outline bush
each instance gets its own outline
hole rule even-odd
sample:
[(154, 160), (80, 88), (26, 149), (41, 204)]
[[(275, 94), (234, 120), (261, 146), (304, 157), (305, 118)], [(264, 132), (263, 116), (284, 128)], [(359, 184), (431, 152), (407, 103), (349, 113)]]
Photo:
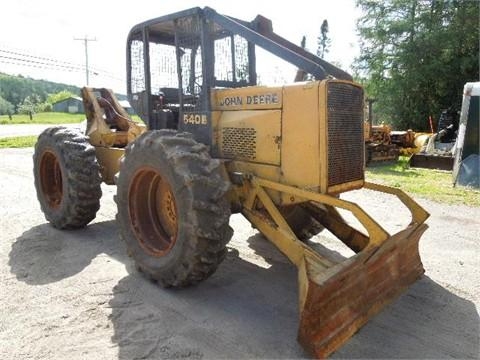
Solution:
[(12, 104), (6, 100), (4, 98), (0, 97), (0, 115), (8, 114), (12, 114), (14, 112), (14, 108), (13, 104)]

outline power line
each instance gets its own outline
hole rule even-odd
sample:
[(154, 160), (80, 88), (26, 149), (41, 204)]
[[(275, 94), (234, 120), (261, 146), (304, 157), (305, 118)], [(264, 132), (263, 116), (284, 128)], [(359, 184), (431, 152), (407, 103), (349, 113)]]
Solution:
[(73, 67), (77, 67), (82, 69), (83, 71), (84, 67), (85, 66), (78, 64), (76, 64), (69, 62), (56, 59), (39, 56), (34, 55), (23, 52), (7, 50), (3, 49), (0, 48), (0, 52), (2, 52), (7, 54), (14, 55), (30, 59), (35, 59), (44, 60), (50, 62), (63, 64), (72, 66)]
[[(81, 71), (85, 71), (85, 65), (70, 62), (53, 58), (48, 58), (43, 56), (39, 56), (26, 53), (26, 50), (15, 49), (15, 51), (7, 50), (0, 48), (0, 52), (3, 52), (8, 54), (20, 56), (20, 57), (44, 60), (48, 62), (60, 63), (62, 64), (69, 65), (76, 68), (81, 69)], [(115, 76), (116, 74), (106, 70), (97, 67), (89, 66), (89, 73), (103, 73), (104, 76), (120, 80), (125, 80)], [(0, 46), (4, 46), (1, 43)]]
[(35, 64), (42, 65), (46, 66), (50, 68), (62, 68), (74, 70), (79, 71), (83, 71), (83, 69), (76, 67), (77, 66), (58, 64), (45, 62), (43, 61), (38, 61), (34, 60), (15, 57), (2, 55), (0, 53), (0, 59), (6, 59), (11, 61), (15, 61), (20, 65), (21, 63), (25, 64)]
[[(86, 71), (86, 67), (83, 65), (48, 57), (33, 55), (22, 49), (13, 49), (11, 48), (5, 49), (5, 45), (1, 44), (0, 47), (0, 63), (20, 66), (24, 66), (43, 69), (73, 72), (79, 72)], [(103, 77), (115, 80), (119, 82), (125, 82), (125, 78), (118, 76), (114, 73), (95, 67), (89, 67), (88, 70), (89, 74), (93, 73), (94, 74)]]
[(26, 63), (18, 62), (18, 60), (10, 61), (12, 60), (0, 60), (0, 63), (3, 64), (7, 64), (11, 65), (31, 67), (41, 69), (51, 70), (73, 72), (77, 72), (75, 71), (65, 69), (61, 69), (50, 67), (44, 65), (40, 65), (32, 63)]
[[(0, 55), (0, 64), (5, 64), (17, 66), (22, 67), (26, 67), (46, 70), (55, 71), (60, 71), (72, 73), (79, 73), (85, 70), (72, 67), (58, 65), (45, 63), (34, 61), (30, 61), (23, 59), (12, 58)], [(123, 84), (125, 83), (125, 79), (102, 73), (93, 73), (102, 78), (109, 79), (117, 82)]]

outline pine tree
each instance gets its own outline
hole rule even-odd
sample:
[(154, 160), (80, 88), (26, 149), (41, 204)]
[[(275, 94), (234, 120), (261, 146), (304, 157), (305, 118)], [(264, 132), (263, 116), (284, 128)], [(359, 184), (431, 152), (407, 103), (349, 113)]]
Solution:
[(330, 45), (331, 45), (331, 40), (328, 35), (329, 31), (328, 20), (324, 19), (320, 28), (320, 35), (317, 39), (317, 54), (320, 58), (324, 58), (325, 54), (328, 53)]
[(363, 15), (358, 22), (357, 26), (361, 39), (360, 48), (361, 52), (355, 63), (357, 78), (364, 83), (369, 96), (377, 98), (376, 112), (384, 121), (392, 124), (399, 129), (413, 128), (417, 130), (427, 129), (429, 114), (437, 119), (442, 109), (453, 108), (460, 109), (464, 82), (479, 80), (479, 43), (478, 39), (479, 27), (479, 2), (466, 0), (448, 1), (424, 0), (386, 0), (382, 2), (367, 0), (357, 0), (357, 5), (363, 10)]

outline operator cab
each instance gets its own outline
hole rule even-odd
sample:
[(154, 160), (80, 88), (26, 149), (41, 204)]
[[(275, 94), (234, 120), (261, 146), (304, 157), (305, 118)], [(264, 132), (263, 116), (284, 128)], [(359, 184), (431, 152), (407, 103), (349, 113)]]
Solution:
[[(173, 128), (188, 131), (189, 125), (197, 125), (210, 122), (210, 90), (214, 87), (226, 87), (230, 88), (256, 85), (255, 56), (255, 47), (246, 40), (205, 17), (202, 9), (195, 8), (158, 18), (135, 26), (129, 34), (127, 48), (127, 83), (130, 102), (137, 113), (151, 129)], [(210, 143), (210, 129), (205, 125), (205, 130), (198, 140), (204, 143)]]
[(329, 78), (353, 80), (349, 74), (274, 33), (271, 21), (259, 14), (251, 23), (219, 14), (209, 7), (202, 8), (194, 8), (157, 18), (137, 25), (130, 31), (127, 42), (127, 90), (130, 102), (136, 112), (151, 129), (171, 128), (193, 133), (197, 141), (208, 145), (212, 144), (213, 127), (211, 110), (212, 88), (234, 88), (257, 85), (256, 46), (310, 75), (312, 79), (321, 80)]

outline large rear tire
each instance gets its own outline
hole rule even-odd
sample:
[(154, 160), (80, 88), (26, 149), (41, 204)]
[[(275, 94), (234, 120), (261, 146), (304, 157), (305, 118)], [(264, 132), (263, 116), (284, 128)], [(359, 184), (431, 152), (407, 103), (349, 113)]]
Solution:
[(117, 187), (118, 222), (123, 239), (139, 270), (165, 287), (183, 287), (197, 283), (212, 275), (226, 255), (226, 245), (233, 233), (229, 225), (230, 207), (225, 196), (230, 184), (221, 176), (221, 162), (210, 157), (206, 146), (195, 141), (190, 134), (177, 132), (172, 130), (148, 131), (127, 147), (125, 156), (121, 164)]
[(101, 178), (99, 172), (99, 165), (96, 159), (94, 147), (90, 145), (87, 139), (80, 131), (63, 127), (52, 127), (47, 129), (39, 135), (33, 156), (34, 164), (34, 180), (39, 202), (46, 219), (55, 227), (61, 229), (71, 229), (84, 227), (95, 218), (100, 205), (101, 189)]

